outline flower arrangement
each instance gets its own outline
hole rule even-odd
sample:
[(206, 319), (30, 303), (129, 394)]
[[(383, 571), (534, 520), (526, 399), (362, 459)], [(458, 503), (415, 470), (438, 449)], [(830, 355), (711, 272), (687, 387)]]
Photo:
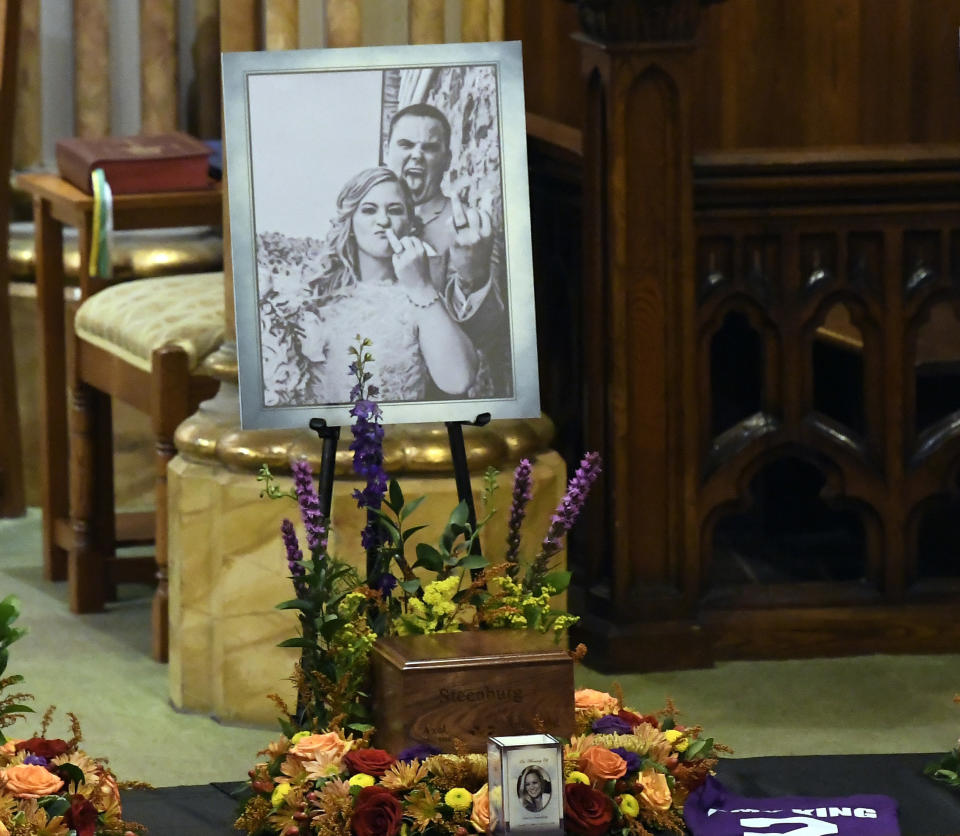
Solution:
[[(317, 834), (324, 836), (394, 836), (399, 833), (460, 836), (492, 830), (486, 754), (443, 754), (428, 747), (416, 747), (394, 755), (369, 746), (369, 734), (354, 738), (337, 730), (320, 734), (303, 732), (277, 740), (262, 753), (268, 758), (251, 769), (249, 793), (235, 826), (253, 836)], [(564, 782), (563, 796), (565, 832), (579, 836), (645, 836), (653, 831), (685, 832), (681, 810), (687, 795), (706, 779), (723, 747), (702, 736), (700, 728), (678, 726), (676, 709), (670, 704), (656, 715), (643, 715), (623, 706), (622, 697), (583, 688), (574, 694), (578, 734), (563, 746)]]
[(298, 611), (299, 634), (280, 644), (301, 649), (301, 659), (294, 675), (298, 692), (298, 709), (280, 722), (290, 738), (300, 731), (320, 732), (338, 728), (361, 735), (370, 729), (369, 686), (370, 653), (377, 637), (500, 628), (552, 631), (559, 637), (578, 618), (552, 606), (552, 599), (567, 588), (571, 573), (553, 566), (565, 536), (575, 522), (601, 469), (598, 454), (585, 455), (531, 560), (523, 560), (522, 533), (527, 504), (532, 496), (531, 462), (522, 460), (514, 473), (508, 537), (503, 560), (495, 565), (474, 550), (475, 541), (492, 514), (497, 472), (489, 469), (480, 501), (486, 514), (471, 526), (465, 501), (455, 507), (435, 544), (419, 543), (410, 555), (409, 539), (426, 526), (410, 524), (422, 498), (407, 500), (397, 480), (390, 480), (383, 467), (383, 428), (371, 371), (370, 341), (359, 337), (348, 372), (355, 380), (351, 450), (355, 472), (365, 480), (365, 486), (353, 493), (359, 507), (367, 511), (368, 521), (361, 535), (369, 559), (367, 578), (328, 551), (329, 523), (323, 516), (310, 465), (305, 460), (292, 463), (293, 490), (281, 491), (266, 467), (259, 474), (267, 497), (296, 499), (303, 523), (309, 555), (305, 556), (291, 521), (283, 520), (281, 534), (295, 597), (277, 606)]
[[(960, 790), (960, 738), (951, 751), (946, 753), (939, 761), (929, 764), (923, 772), (934, 780), (941, 782), (954, 789)], [(960, 703), (960, 693), (954, 697), (954, 702)]]
[[(383, 470), (382, 427), (368, 368), (370, 341), (359, 338), (350, 372), (354, 377), (353, 468), (366, 482), (353, 496), (369, 516), (362, 540), (368, 554), (367, 578), (327, 551), (329, 531), (307, 462), (293, 462), (293, 491), (282, 491), (265, 468), (260, 472), (266, 496), (296, 498), (304, 525), (309, 555), (305, 557), (289, 519), (281, 527), (286, 562), (296, 597), (278, 606), (298, 611), (300, 634), (281, 644), (302, 649), (294, 675), (299, 700), (292, 711), (276, 696), (283, 736), (261, 753), (267, 758), (253, 767), (235, 827), (253, 836), (397, 836), (486, 833), (492, 828), (486, 755), (442, 752), (423, 745), (394, 754), (372, 746), (369, 697), (370, 652), (377, 637), (495, 628), (528, 629), (560, 635), (577, 619), (552, 606), (551, 599), (568, 586), (571, 574), (552, 565), (564, 538), (576, 520), (601, 467), (597, 454), (585, 455), (533, 556), (523, 558), (523, 524), (533, 488), (531, 463), (524, 459), (514, 472), (507, 540), (501, 561), (493, 564), (474, 552), (473, 543), (491, 514), (496, 472), (487, 472), (481, 502), (485, 514), (471, 526), (465, 502), (454, 508), (435, 545), (421, 542), (410, 556), (406, 544), (423, 526), (409, 523), (421, 499), (408, 500)], [(707, 777), (721, 749), (697, 727), (678, 726), (673, 704), (654, 716), (625, 708), (622, 697), (583, 688), (574, 694), (576, 733), (563, 747), (565, 832), (582, 836), (646, 836), (653, 830), (683, 832), (682, 808), (687, 795)]]
[[(52, 706), (43, 716), (39, 733), (28, 739), (8, 739), (0, 732), (0, 836), (133, 836), (132, 830), (142, 830), (140, 825), (123, 821), (120, 798), (120, 785), (105, 760), (92, 758), (79, 748), (82, 735), (78, 719), (70, 713), (72, 737), (68, 740), (46, 736), (54, 710)], [(14, 596), (9, 596), (0, 603), (0, 676), (4, 673), (8, 659), (8, 646), (24, 634), (24, 629), (12, 625), (19, 615), (19, 602)], [(24, 702), (33, 699), (29, 694), (17, 693), (0, 698), (0, 729), (6, 728), (33, 710)], [(0, 693), (23, 680), (20, 675), (0, 678)]]

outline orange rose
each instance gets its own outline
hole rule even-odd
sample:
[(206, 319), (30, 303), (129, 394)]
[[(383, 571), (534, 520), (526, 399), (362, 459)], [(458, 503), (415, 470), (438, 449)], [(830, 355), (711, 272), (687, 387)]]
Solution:
[(0, 756), (11, 757), (16, 754), (16, 745), (21, 741), (17, 739), (8, 738), (6, 742), (2, 745), (0, 745)]
[(579, 767), (584, 772), (596, 783), (615, 779), (625, 776), (627, 769), (627, 761), (619, 755), (602, 746), (591, 746), (584, 751), (579, 761)]
[(0, 823), (0, 836), (10, 836), (9, 830), (7, 828), (1, 821)]
[(488, 784), (484, 784), (482, 788), (473, 795), (473, 803), (470, 818), (470, 822), (479, 833), (487, 833), (490, 822), (489, 790)]
[(642, 788), (639, 799), (654, 810), (667, 810), (671, 805), (672, 799), (666, 775), (649, 767), (638, 776), (638, 782)]
[(42, 766), (36, 765), (19, 764), (0, 770), (0, 779), (5, 789), (18, 797), (27, 798), (36, 798), (53, 794), (64, 786), (64, 781)]
[(618, 707), (618, 703), (617, 699), (608, 693), (595, 690), (593, 689), (585, 688), (574, 691), (575, 707), (578, 710), (595, 710), (603, 714), (611, 713), (617, 711)]
[(328, 763), (332, 761), (340, 761), (345, 753), (353, 746), (352, 741), (347, 741), (335, 732), (328, 732), (323, 734), (311, 734), (300, 739), (290, 748), (289, 753), (303, 760), (316, 760)]

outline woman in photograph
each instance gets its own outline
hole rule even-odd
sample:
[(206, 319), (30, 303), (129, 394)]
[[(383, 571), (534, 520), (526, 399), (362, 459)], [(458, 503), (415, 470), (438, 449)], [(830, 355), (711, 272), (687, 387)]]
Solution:
[(470, 339), (449, 315), (430, 271), (441, 272), (437, 284), (443, 288), (445, 262), (416, 235), (418, 223), (407, 185), (386, 166), (362, 170), (345, 184), (337, 198), (337, 212), (323, 245), (321, 275), (306, 284), (313, 295), (300, 316), (300, 350), (315, 367), (305, 393), (291, 393), (298, 403), (346, 403), (355, 380), (347, 369), (352, 359), (348, 352), (358, 334), (373, 340), (373, 384), (379, 387), (378, 401), (423, 401), (429, 380), (446, 396), (467, 396), (477, 374), (477, 353)]
[(543, 769), (538, 766), (529, 766), (521, 773), (518, 783), (518, 794), (525, 810), (532, 812), (541, 812), (549, 802), (551, 789), (549, 779)]

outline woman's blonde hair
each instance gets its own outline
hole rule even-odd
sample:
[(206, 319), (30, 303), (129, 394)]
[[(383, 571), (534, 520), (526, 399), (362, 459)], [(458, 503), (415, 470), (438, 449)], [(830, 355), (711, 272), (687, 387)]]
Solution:
[(337, 213), (324, 240), (321, 261), (322, 266), (320, 275), (309, 284), (319, 299), (325, 300), (342, 292), (360, 281), (358, 249), (353, 232), (353, 217), (363, 198), (371, 188), (387, 181), (399, 184), (410, 222), (412, 234), (419, 234), (419, 221), (415, 213), (413, 201), (406, 183), (388, 167), (380, 166), (363, 170), (348, 180), (339, 193), (336, 204)]

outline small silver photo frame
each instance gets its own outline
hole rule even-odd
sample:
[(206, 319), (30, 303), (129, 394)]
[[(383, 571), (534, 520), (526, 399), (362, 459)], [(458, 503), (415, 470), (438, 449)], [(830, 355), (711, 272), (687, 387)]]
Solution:
[(350, 425), (354, 394), (350, 350), (359, 336), (372, 340), (370, 369), (385, 423), (473, 420), (485, 412), (495, 419), (540, 416), (521, 49), (518, 42), (225, 53), (222, 58), (227, 174), (242, 428), (305, 428), (313, 417), (332, 425)]
[(547, 734), (494, 737), (488, 738), (488, 778), (491, 819), (491, 832), (497, 836), (511, 836), (515, 834), (563, 835), (563, 794), (564, 782), (561, 741)]

